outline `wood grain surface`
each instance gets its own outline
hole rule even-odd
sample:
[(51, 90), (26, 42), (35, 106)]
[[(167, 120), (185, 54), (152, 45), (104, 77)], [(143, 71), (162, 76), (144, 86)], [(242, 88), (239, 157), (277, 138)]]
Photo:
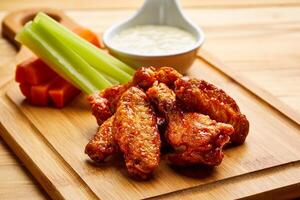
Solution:
[[(203, 168), (190, 168), (179, 170), (172, 169), (162, 161), (153, 179), (143, 182), (134, 181), (127, 176), (126, 170), (119, 158), (115, 162), (97, 167), (89, 162), (89, 158), (84, 154), (83, 150), (88, 141), (97, 130), (97, 124), (91, 113), (84, 96), (80, 96), (67, 107), (61, 110), (53, 108), (34, 107), (26, 103), (23, 96), (14, 82), (7, 90), (7, 95), (20, 110), (38, 132), (35, 141), (45, 140), (47, 148), (53, 149), (52, 154), (57, 154), (66, 166), (61, 167), (48, 162), (53, 155), (49, 156), (46, 162), (37, 158), (42, 153), (45, 160), (47, 156), (44, 148), (28, 139), (29, 131), (19, 126), (20, 120), (10, 120), (2, 124), (7, 131), (2, 135), (8, 143), (17, 138), (23, 143), (16, 141), (19, 146), (14, 148), (17, 153), (31, 146), (32, 150), (25, 155), (35, 162), (29, 164), (23, 155), (19, 156), (27, 166), (42, 166), (38, 169), (29, 169), (53, 198), (72, 199), (76, 196), (82, 195), (81, 199), (88, 198), (94, 194), (101, 199), (141, 199), (159, 196), (169, 193), (215, 182), (285, 164), (296, 162), (300, 160), (300, 147), (299, 126), (281, 114), (257, 97), (246, 90), (224, 74), (218, 71), (202, 61), (196, 61), (193, 66), (188, 72), (189, 75), (199, 78), (204, 78), (222, 88), (238, 101), (240, 108), (247, 116), (250, 122), (250, 132), (245, 144), (237, 147), (227, 148), (225, 158), (221, 165), (215, 169)], [(82, 187), (91, 190), (89, 195), (77, 193), (82, 191), (71, 191)], [(1, 120), (7, 118), (6, 110), (11, 109), (1, 105)], [(59, 171), (70, 171), (66, 176), (58, 175)], [(72, 179), (77, 180), (76, 176), (80, 179), (73, 185)], [(19, 130), (12, 133), (7, 128)], [(16, 125), (9, 122), (16, 121)], [(52, 189), (50, 185), (56, 185)], [(40, 151), (35, 152), (36, 148)]]
[[(233, 69), (240, 72), (291, 106), (296, 110), (300, 111), (300, 73), (299, 62), (300, 12), (299, 1), (202, 1), (195, 1), (197, 5), (189, 4), (190, 1), (181, 0), (186, 9), (186, 14), (205, 29), (206, 39), (204, 47), (208, 49)], [(0, 19), (4, 16), (7, 10), (32, 6), (39, 6), (38, 2), (42, 2), (44, 6), (49, 5), (69, 9), (67, 13), (81, 24), (100, 32), (112, 24), (134, 13), (133, 8), (137, 8), (141, 2), (133, 1), (127, 4), (104, 4), (102, 0), (88, 4), (84, 1), (75, 4), (70, 1), (42, 1), (0, 1)], [(196, 190), (192, 192), (196, 195), (217, 199), (221, 196), (231, 198), (245, 197), (259, 191), (264, 194), (256, 196), (261, 198), (265, 195), (275, 195), (265, 192), (279, 188), (276, 197), (282, 197), (284, 189), (283, 184), (275, 180), (283, 180), (288, 185), (299, 184), (299, 164), (275, 168), (255, 175), (254, 181), (251, 174), (242, 180), (238, 177), (226, 183), (216, 183), (201, 189), (201, 195)], [(27, 174), (20, 164), (12, 155), (7, 147), (1, 143), (0, 166), (0, 199), (45, 199), (43, 192), (36, 188), (36, 184)], [(14, 48), (4, 40), (0, 38), (0, 55), (1, 71), (11, 71), (5, 63), (12, 61), (16, 53)], [(227, 191), (236, 191), (233, 196)], [(240, 187), (241, 183), (250, 187)], [(90, 9), (82, 11), (81, 8)], [(22, 189), (15, 190), (14, 187)], [(288, 193), (293, 196), (293, 192)]]

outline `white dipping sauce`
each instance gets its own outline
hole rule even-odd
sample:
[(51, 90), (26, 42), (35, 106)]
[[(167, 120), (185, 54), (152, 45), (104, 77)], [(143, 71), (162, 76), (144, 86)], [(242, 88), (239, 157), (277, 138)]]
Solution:
[(110, 43), (111, 46), (116, 49), (130, 53), (136, 54), (149, 55), (159, 55), (170, 54), (180, 52), (187, 50), (196, 43), (196, 38), (190, 33), (182, 29), (170, 26), (152, 25), (139, 25), (137, 26), (122, 30), (111, 38)]

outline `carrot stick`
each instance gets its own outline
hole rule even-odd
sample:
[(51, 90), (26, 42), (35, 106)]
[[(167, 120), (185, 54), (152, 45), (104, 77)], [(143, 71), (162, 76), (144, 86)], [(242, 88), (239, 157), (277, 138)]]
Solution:
[(60, 78), (59, 80), (55, 80), (57, 81), (50, 87), (49, 91), (49, 95), (51, 99), (56, 107), (61, 108), (63, 107), (68, 103), (75, 97), (80, 93), (80, 90), (75, 87), (64, 79)]

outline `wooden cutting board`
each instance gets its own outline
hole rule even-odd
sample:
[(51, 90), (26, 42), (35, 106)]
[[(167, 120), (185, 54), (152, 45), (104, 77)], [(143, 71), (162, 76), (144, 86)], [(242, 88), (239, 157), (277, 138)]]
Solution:
[[(250, 132), (246, 143), (241, 146), (226, 149), (223, 163), (215, 168), (196, 167), (183, 169), (175, 169), (170, 167), (163, 160), (154, 177), (149, 181), (140, 182), (129, 179), (121, 159), (117, 159), (112, 163), (96, 166), (92, 164), (84, 153), (84, 148), (90, 137), (95, 133), (97, 126), (96, 122), (91, 113), (83, 95), (78, 97), (71, 105), (61, 110), (50, 108), (44, 108), (34, 107), (26, 103), (16, 84), (12, 81), (1, 91), (5, 91), (0, 99), (0, 108), (1, 134), (5, 140), (49, 194), (54, 199), (135, 199), (154, 197), (160, 197), (165, 194), (191, 190), (196, 187), (200, 188), (210, 183), (245, 175), (250, 173), (300, 160), (300, 131), (297, 123), (297, 116), (292, 116), (288, 107), (279, 110), (274, 108), (277, 104), (272, 104), (267, 93), (262, 94), (260, 89), (246, 84), (248, 82), (232, 73), (225, 74), (212, 65), (211, 58), (205, 51), (200, 52), (200, 56), (189, 71), (187, 75), (205, 79), (221, 87), (235, 99), (250, 121)], [(250, 92), (250, 90), (256, 92), (265, 100)], [(224, 65), (222, 69), (228, 71)], [(286, 116), (290, 116), (292, 120)]]

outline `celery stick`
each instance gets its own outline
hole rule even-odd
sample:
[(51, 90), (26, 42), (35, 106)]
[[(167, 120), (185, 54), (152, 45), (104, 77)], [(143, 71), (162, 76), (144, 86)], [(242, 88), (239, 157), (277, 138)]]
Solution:
[(108, 81), (114, 85), (116, 85), (120, 84), (119, 81), (116, 80), (105, 74), (102, 74)]
[[(85, 79), (82, 80), (87, 81), (88, 85), (90, 83), (98, 89), (96, 90), (101, 90), (113, 85), (103, 76), (103, 75), (89, 65), (83, 58), (70, 48), (62, 43), (58, 40), (54, 39), (56, 38), (48, 32), (41, 29), (33, 23), (32, 26), (32, 30), (42, 38), (46, 43), (49, 47), (53, 47), (54, 52), (57, 52), (60, 56), (68, 61), (71, 65), (73, 67), (72, 70), (74, 70), (78, 73), (77, 75), (83, 76)], [(50, 51), (51, 53), (51, 48)]]
[(43, 32), (36, 27), (32, 23), (28, 23), (16, 36), (16, 40), (27, 46), (30, 49), (53, 69), (61, 75), (83, 91), (89, 94), (94, 92), (105, 88), (111, 86), (111, 83), (108, 81), (98, 72), (87, 63), (77, 54), (70, 48), (62, 44), (47, 32)]
[(101, 72), (106, 74), (122, 83), (125, 83), (129, 81), (134, 73), (134, 70), (128, 66), (117, 59), (107, 54), (93, 45), (83, 39), (55, 21), (45, 14), (44, 13), (40, 13), (35, 17), (34, 22), (43, 29), (48, 31), (59, 40), (71, 48), (80, 55), (93, 67)]

